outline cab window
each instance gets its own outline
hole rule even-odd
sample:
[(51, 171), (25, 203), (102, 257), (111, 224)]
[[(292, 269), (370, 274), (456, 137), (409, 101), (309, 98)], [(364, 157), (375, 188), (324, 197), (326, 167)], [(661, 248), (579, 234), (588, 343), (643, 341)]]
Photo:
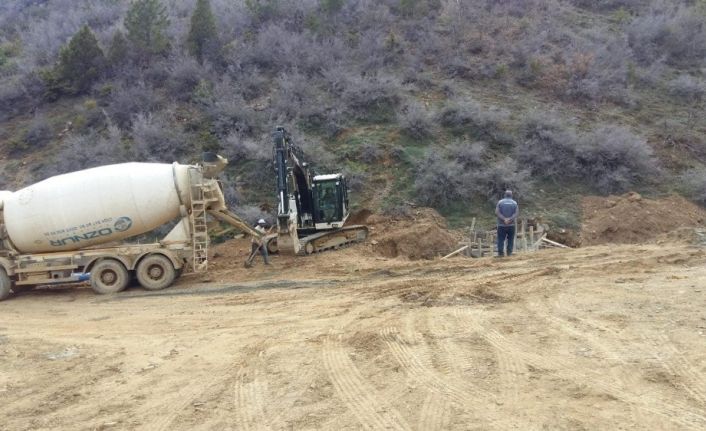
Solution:
[(337, 194), (336, 181), (325, 181), (317, 185), (317, 200), (319, 215), (319, 220), (328, 223), (339, 219), (338, 215), (337, 206), (338, 199)]

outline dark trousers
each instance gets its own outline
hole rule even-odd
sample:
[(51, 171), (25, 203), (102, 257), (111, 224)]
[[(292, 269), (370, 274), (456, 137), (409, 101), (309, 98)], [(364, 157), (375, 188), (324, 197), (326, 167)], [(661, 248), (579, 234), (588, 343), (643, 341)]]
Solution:
[(261, 246), (255, 243), (252, 243), (251, 248), (251, 254), (254, 254), (257, 250), (259, 248), (260, 253), (262, 256), (265, 263), (265, 264), (269, 264), (268, 253), (267, 248), (264, 244)]
[[(515, 229), (515, 225), (510, 225), (506, 226), (497, 226), (497, 245), (498, 255), (501, 256), (505, 255), (508, 256), (512, 255), (514, 245)], [(506, 240), (507, 242), (507, 250), (506, 254), (504, 253)]]

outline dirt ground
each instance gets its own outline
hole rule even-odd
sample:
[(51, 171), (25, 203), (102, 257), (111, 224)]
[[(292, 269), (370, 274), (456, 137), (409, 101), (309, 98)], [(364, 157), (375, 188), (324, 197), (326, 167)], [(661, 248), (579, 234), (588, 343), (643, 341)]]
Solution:
[(185, 276), (174, 287), (156, 293), (133, 288), (115, 296), (96, 296), (86, 285), (21, 292), (0, 304), (0, 430), (313, 430), (399, 429), (404, 430), (658, 429), (663, 430), (706, 430), (706, 251), (702, 244), (667, 238), (655, 244), (598, 246), (568, 251), (551, 250), (504, 259), (487, 258), (420, 261), (381, 258), (368, 244), (302, 258), (274, 257), (272, 267), (241, 268), (248, 244), (242, 240), (221, 245), (209, 276)]

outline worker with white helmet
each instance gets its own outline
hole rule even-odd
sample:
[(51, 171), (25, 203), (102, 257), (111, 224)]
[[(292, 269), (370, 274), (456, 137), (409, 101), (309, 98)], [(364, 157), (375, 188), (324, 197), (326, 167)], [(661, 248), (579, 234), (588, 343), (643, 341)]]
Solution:
[(251, 256), (254, 256), (259, 249), (260, 253), (263, 257), (265, 265), (269, 265), (269, 260), (267, 248), (264, 238), (267, 233), (268, 233), (266, 227), (267, 224), (265, 220), (261, 218), (258, 221), (254, 229), (263, 234), (261, 238), (252, 237), (251, 248)]

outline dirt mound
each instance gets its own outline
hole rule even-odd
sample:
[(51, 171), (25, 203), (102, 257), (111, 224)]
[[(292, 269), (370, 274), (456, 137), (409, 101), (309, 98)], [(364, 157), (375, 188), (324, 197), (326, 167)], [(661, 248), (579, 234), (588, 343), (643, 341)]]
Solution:
[(458, 241), (451, 233), (435, 225), (423, 225), (399, 230), (388, 235), (377, 241), (374, 245), (374, 250), (385, 257), (406, 257), (413, 260), (420, 259), (432, 259), (440, 255), (449, 253), (457, 245)]
[(583, 199), (582, 206), (584, 215), (581, 236), (582, 246), (610, 243), (640, 243), (656, 239), (659, 236), (683, 227), (697, 228), (706, 226), (706, 211), (680, 196), (672, 196), (660, 199), (646, 199), (636, 193), (630, 193), (620, 196), (598, 197), (587, 197)]
[(458, 237), (446, 229), (446, 222), (444, 218), (432, 209), (427, 208), (413, 209), (410, 213), (391, 216), (379, 215), (373, 215), (368, 218), (368, 223), (372, 230), (371, 241), (374, 251), (383, 256), (392, 258), (399, 257), (405, 257), (413, 260), (424, 259), (430, 259), (452, 252), (458, 243)]
[(354, 225), (365, 224), (370, 216), (373, 214), (371, 210), (367, 209), (362, 209), (355, 212), (350, 215), (346, 222), (346, 225)]
[(367, 224), (380, 227), (388, 226), (393, 229), (405, 224), (416, 223), (429, 223), (434, 224), (444, 229), (448, 228), (445, 218), (439, 214), (435, 209), (423, 207), (417, 208), (402, 207), (387, 214), (376, 213), (367, 217)]

